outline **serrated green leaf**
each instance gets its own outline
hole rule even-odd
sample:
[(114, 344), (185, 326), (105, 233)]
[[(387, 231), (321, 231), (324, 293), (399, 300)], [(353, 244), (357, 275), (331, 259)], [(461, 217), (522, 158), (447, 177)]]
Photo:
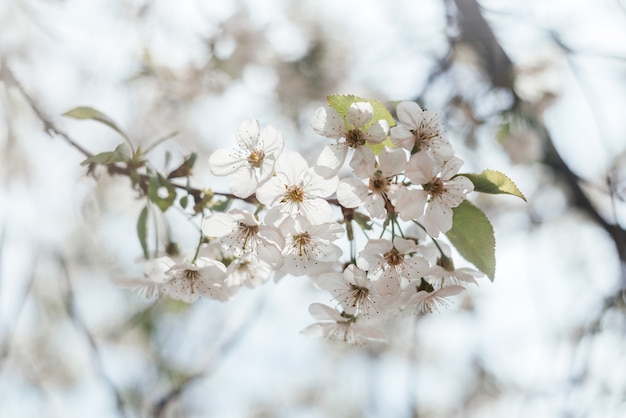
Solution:
[(130, 160), (130, 155), (126, 144), (121, 144), (116, 147), (114, 151), (104, 152), (94, 155), (81, 162), (81, 165), (98, 164), (111, 164), (121, 162), (126, 162)]
[(520, 198), (526, 201), (525, 197), (511, 179), (501, 172), (488, 169), (479, 174), (459, 174), (466, 177), (474, 184), (474, 191), (492, 194), (509, 194)]
[(482, 210), (478, 208), (466, 200), (457, 207), (453, 209), (453, 227), (446, 234), (449, 240), (463, 257), (486, 275), (493, 281), (495, 276), (495, 240), (493, 228), (490, 222)]
[(147, 242), (147, 226), (148, 212), (148, 208), (146, 205), (140, 213), (137, 223), (136, 227), (139, 241), (145, 257), (147, 260), (149, 257)]
[[(148, 198), (164, 212), (173, 204), (176, 198), (176, 191), (174, 186), (159, 174), (155, 176), (150, 177), (148, 188)], [(165, 196), (163, 197), (158, 193), (161, 191), (165, 191)]]
[[(367, 102), (371, 104), (373, 108), (373, 117), (371, 121), (362, 128), (366, 130), (370, 127), (377, 121), (381, 119), (387, 121), (389, 127), (396, 126), (396, 121), (384, 104), (376, 100), (367, 99), (352, 95), (345, 95), (335, 94), (327, 97), (327, 101), (330, 107), (336, 111), (345, 119), (348, 110), (353, 103), (363, 102)], [(374, 151), (377, 156), (386, 146), (393, 147), (393, 144), (388, 137), (386, 140), (379, 144), (374, 145), (368, 144), (366, 145)]]
[(125, 138), (128, 139), (128, 136), (117, 125), (112, 119), (102, 112), (90, 107), (85, 106), (81, 106), (72, 109), (64, 113), (63, 112), (63, 116), (71, 117), (75, 119), (83, 119), (94, 120), (104, 124), (108, 126), (117, 132)]

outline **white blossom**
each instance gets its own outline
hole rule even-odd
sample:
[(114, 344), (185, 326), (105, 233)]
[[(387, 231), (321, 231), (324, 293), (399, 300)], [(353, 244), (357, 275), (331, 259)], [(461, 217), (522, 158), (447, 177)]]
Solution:
[(389, 126), (387, 121), (382, 119), (374, 122), (368, 129), (364, 128), (373, 120), (374, 112), (372, 105), (367, 102), (358, 102), (350, 105), (346, 113), (345, 119), (333, 109), (322, 107), (317, 109), (310, 121), (310, 125), (316, 133), (329, 138), (339, 140), (336, 144), (327, 145), (322, 151), (317, 161), (317, 165), (329, 167), (334, 174), (342, 167), (346, 159), (349, 149), (354, 149), (354, 154), (351, 160), (350, 165), (358, 176), (366, 176), (371, 166), (373, 166), (375, 157), (373, 151), (366, 146), (380, 143), (385, 140), (389, 132)]
[(458, 158), (454, 157), (442, 164), (436, 162), (425, 153), (418, 153), (411, 156), (406, 169), (406, 176), (415, 184), (422, 185), (424, 190), (416, 190), (397, 199), (395, 206), (403, 220), (415, 219), (411, 205), (414, 205), (411, 198), (420, 204), (425, 198), (427, 202), (424, 214), (423, 224), (428, 234), (433, 237), (438, 237), (441, 232), (445, 233), (452, 228), (452, 209), (464, 201), (467, 193), (471, 192), (474, 188), (473, 183), (465, 176), (455, 176), (464, 162)]
[(391, 128), (390, 133), (392, 142), (414, 153), (419, 152), (428, 153), (437, 160), (445, 161), (454, 156), (454, 151), (448, 140), (442, 135), (440, 117), (437, 111), (430, 110), (423, 110), (416, 102), (404, 101), (399, 104), (396, 109), (398, 118), (402, 125)]
[(322, 167), (309, 167), (306, 161), (300, 154), (293, 152), (282, 154), (277, 161), (275, 168), (275, 175), (257, 189), (256, 196), (260, 202), (271, 208), (265, 218), (266, 223), (278, 225), (288, 216), (302, 215), (313, 224), (321, 224), (332, 220), (332, 209), (326, 199), (336, 191), (338, 180), (336, 176), (327, 176)]
[(399, 189), (397, 185), (392, 183), (393, 178), (399, 174), (403, 174), (406, 164), (406, 156), (405, 151), (400, 148), (392, 149), (385, 148), (378, 156), (378, 162), (369, 170), (366, 184), (360, 179), (355, 176), (346, 177), (340, 181), (337, 189), (337, 198), (340, 204), (345, 207), (350, 208), (364, 207), (373, 218), (381, 218), (385, 217), (387, 213), (386, 206), (387, 201), (394, 199), (396, 194)]
[(419, 255), (421, 248), (414, 241), (396, 236), (393, 241), (385, 239), (370, 239), (358, 256), (357, 261), (357, 266), (362, 269), (370, 272), (373, 276), (377, 278), (376, 287), (377, 291), (382, 295), (397, 296), (401, 290), (402, 277), (408, 280), (419, 278), (426, 272), (429, 267), (428, 262)]
[(216, 150), (209, 158), (209, 166), (212, 173), (218, 176), (234, 175), (229, 188), (236, 197), (245, 198), (249, 196), (263, 183), (272, 176), (275, 162), (282, 151), (284, 144), (283, 136), (275, 127), (267, 126), (261, 134), (257, 120), (251, 119), (242, 123), (237, 134), (236, 147)]
[(379, 309), (382, 309), (384, 305), (382, 298), (378, 293), (371, 280), (367, 277), (367, 273), (352, 263), (342, 273), (334, 272), (323, 274), (317, 280), (318, 285), (323, 289), (329, 291), (333, 296), (341, 305), (345, 311), (351, 314), (362, 314), (367, 317), (374, 313), (380, 313)]
[(306, 218), (300, 217), (291, 218), (282, 225), (286, 233), (286, 243), (283, 250), (284, 262), (282, 270), (285, 273), (298, 276), (307, 274), (310, 268), (319, 263), (323, 263), (337, 260), (342, 254), (341, 248), (334, 244), (332, 242), (342, 237), (345, 232), (343, 227), (339, 224), (335, 222), (330, 222), (313, 226)]
[(176, 262), (168, 257), (161, 257), (146, 264), (146, 271), (150, 279), (159, 284), (164, 294), (187, 303), (193, 303), (202, 295), (208, 298), (223, 300), (227, 300), (231, 295), (230, 291), (224, 281), (226, 274), (226, 268), (221, 262), (206, 258), (199, 258), (195, 263), (183, 262)]
[(401, 299), (405, 299), (404, 308), (405, 311), (417, 314), (427, 313), (431, 313), (439, 310), (439, 307), (447, 307), (450, 302), (446, 299), (451, 296), (457, 295), (465, 291), (465, 287), (458, 285), (448, 285), (435, 290), (432, 286), (429, 290), (421, 290), (420, 286), (415, 287), (411, 286), (407, 287), (404, 291), (406, 295)]
[(209, 237), (218, 237), (221, 244), (233, 255), (239, 257), (260, 259), (275, 268), (280, 268), (283, 263), (281, 252), (284, 245), (284, 238), (278, 228), (261, 224), (252, 213), (239, 209), (232, 209), (227, 213), (215, 213), (205, 218), (202, 223), (202, 232)]
[(309, 308), (311, 315), (320, 322), (311, 325), (301, 331), (304, 335), (320, 337), (325, 337), (332, 340), (337, 340), (346, 342), (352, 345), (362, 345), (369, 341), (387, 342), (388, 338), (383, 331), (371, 326), (357, 324), (357, 319), (355, 316), (342, 313), (328, 306), (317, 303), (312, 303)]

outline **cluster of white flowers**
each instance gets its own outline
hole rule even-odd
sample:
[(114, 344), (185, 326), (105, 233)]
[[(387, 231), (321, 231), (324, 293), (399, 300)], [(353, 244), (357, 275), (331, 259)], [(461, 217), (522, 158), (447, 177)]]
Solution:
[[(400, 312), (420, 314), (434, 311), (448, 303), (446, 298), (459, 294), (482, 273), (468, 268), (454, 269), (448, 246), (436, 238), (452, 228), (453, 209), (464, 201), (474, 185), (467, 177), (457, 175), (462, 163), (443, 134), (438, 114), (413, 102), (402, 102), (397, 107), (397, 126), (391, 127), (387, 119), (375, 120), (375, 109), (368, 100), (351, 103), (344, 115), (329, 107), (318, 108), (309, 122), (316, 133), (335, 140), (324, 148), (312, 167), (298, 152), (284, 152), (283, 135), (271, 125), (261, 131), (256, 120), (245, 121), (240, 127), (235, 147), (214, 152), (209, 159), (210, 172), (218, 176), (231, 175), (230, 192), (241, 200), (241, 204), (225, 213), (214, 212), (202, 220), (202, 232), (210, 241), (200, 247), (191, 261), (157, 258), (146, 263), (146, 274), (158, 287), (159, 293), (192, 303), (200, 296), (221, 300), (230, 299), (241, 286), (256, 287), (272, 277), (308, 276), (335, 301), (334, 307), (315, 303), (308, 309), (317, 322), (305, 329), (304, 333), (360, 344), (368, 340), (384, 341), (388, 339), (380, 326), (381, 320)], [(359, 251), (353, 229), (354, 224), (362, 226), (366, 242)], [(380, 232), (377, 239), (367, 239), (372, 220), (379, 220)], [(350, 245), (348, 254), (336, 243), (347, 235)], [(341, 170), (350, 167), (349, 174)]]

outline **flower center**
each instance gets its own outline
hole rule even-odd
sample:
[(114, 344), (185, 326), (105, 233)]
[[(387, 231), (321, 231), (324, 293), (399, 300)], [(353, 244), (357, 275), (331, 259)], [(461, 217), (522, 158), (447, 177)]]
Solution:
[(243, 242), (242, 246), (242, 250), (245, 250), (248, 242), (250, 238), (258, 233), (259, 229), (258, 225), (248, 225), (240, 222), (238, 228), (240, 232), (240, 237), (242, 238)]
[(444, 183), (442, 179), (441, 178), (437, 178), (430, 182), (425, 189), (432, 195), (430, 196), (436, 197), (441, 195), (446, 192), (446, 188)]
[(286, 190), (284, 201), (286, 202), (287, 201), (295, 203), (302, 203), (304, 200), (305, 194), (303, 188), (299, 186), (293, 185), (291, 186), (287, 186), (287, 192)]
[(356, 284), (350, 284), (350, 294), (354, 300), (353, 307), (364, 303), (368, 299), (369, 293), (369, 289), (355, 285)]
[(378, 169), (374, 175), (374, 176), (370, 177), (369, 183), (369, 187), (372, 192), (380, 194), (381, 193), (388, 192), (390, 181), (382, 176), (382, 172)]
[(298, 254), (300, 257), (308, 253), (308, 248), (311, 243), (311, 238), (308, 232), (304, 232), (293, 236), (293, 244), (294, 248), (298, 250)]
[(195, 293), (194, 288), (195, 282), (200, 276), (199, 272), (195, 270), (191, 270), (189, 269), (183, 271), (182, 276), (183, 279), (190, 281), (190, 285), (191, 293)]
[(365, 145), (366, 141), (366, 140), (363, 135), (363, 134), (360, 130), (355, 128), (349, 131), (346, 136), (346, 141), (349, 147), (355, 148), (359, 146)]
[(392, 250), (385, 254), (384, 253), (384, 257), (387, 263), (391, 266), (396, 266), (402, 263), (404, 259), (404, 255), (399, 253), (399, 251), (395, 248), (392, 249)]
[(263, 150), (254, 150), (248, 155), (247, 160), (250, 165), (255, 168), (260, 168), (263, 162), (265, 155)]

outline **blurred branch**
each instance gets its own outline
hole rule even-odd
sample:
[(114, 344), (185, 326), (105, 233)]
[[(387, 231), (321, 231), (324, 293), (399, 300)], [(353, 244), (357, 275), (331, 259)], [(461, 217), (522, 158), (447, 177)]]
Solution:
[(188, 376), (180, 383), (163, 396), (153, 405), (152, 412), (152, 417), (157, 418), (163, 418), (167, 417), (168, 408), (175, 400), (179, 398), (183, 391), (193, 383), (212, 374), (217, 367), (219, 361), (223, 359), (231, 350), (247, 333), (255, 322), (259, 317), (265, 303), (265, 299), (262, 299), (248, 315), (248, 319), (243, 321), (242, 325), (231, 334), (216, 350), (210, 361), (196, 372)]
[(52, 137), (56, 135), (61, 137), (69, 144), (87, 157), (91, 157), (92, 154), (72, 139), (63, 131), (54, 124), (44, 113), (26, 91), (20, 82), (16, 78), (4, 59), (0, 63), (0, 79), (5, 82), (6, 85), (15, 87), (19, 91), (35, 114), (42, 122), (44, 126), (44, 130), (48, 135)]
[(114, 395), (116, 402), (116, 406), (120, 416), (124, 417), (128, 417), (125, 406), (125, 402), (118, 388), (108, 376), (105, 371), (101, 353), (97, 343), (94, 337), (81, 316), (75, 306), (75, 299), (68, 266), (64, 258), (60, 254), (56, 254), (56, 259), (64, 274), (65, 286), (64, 304), (70, 318), (79, 331), (85, 335), (91, 349), (98, 373)]

